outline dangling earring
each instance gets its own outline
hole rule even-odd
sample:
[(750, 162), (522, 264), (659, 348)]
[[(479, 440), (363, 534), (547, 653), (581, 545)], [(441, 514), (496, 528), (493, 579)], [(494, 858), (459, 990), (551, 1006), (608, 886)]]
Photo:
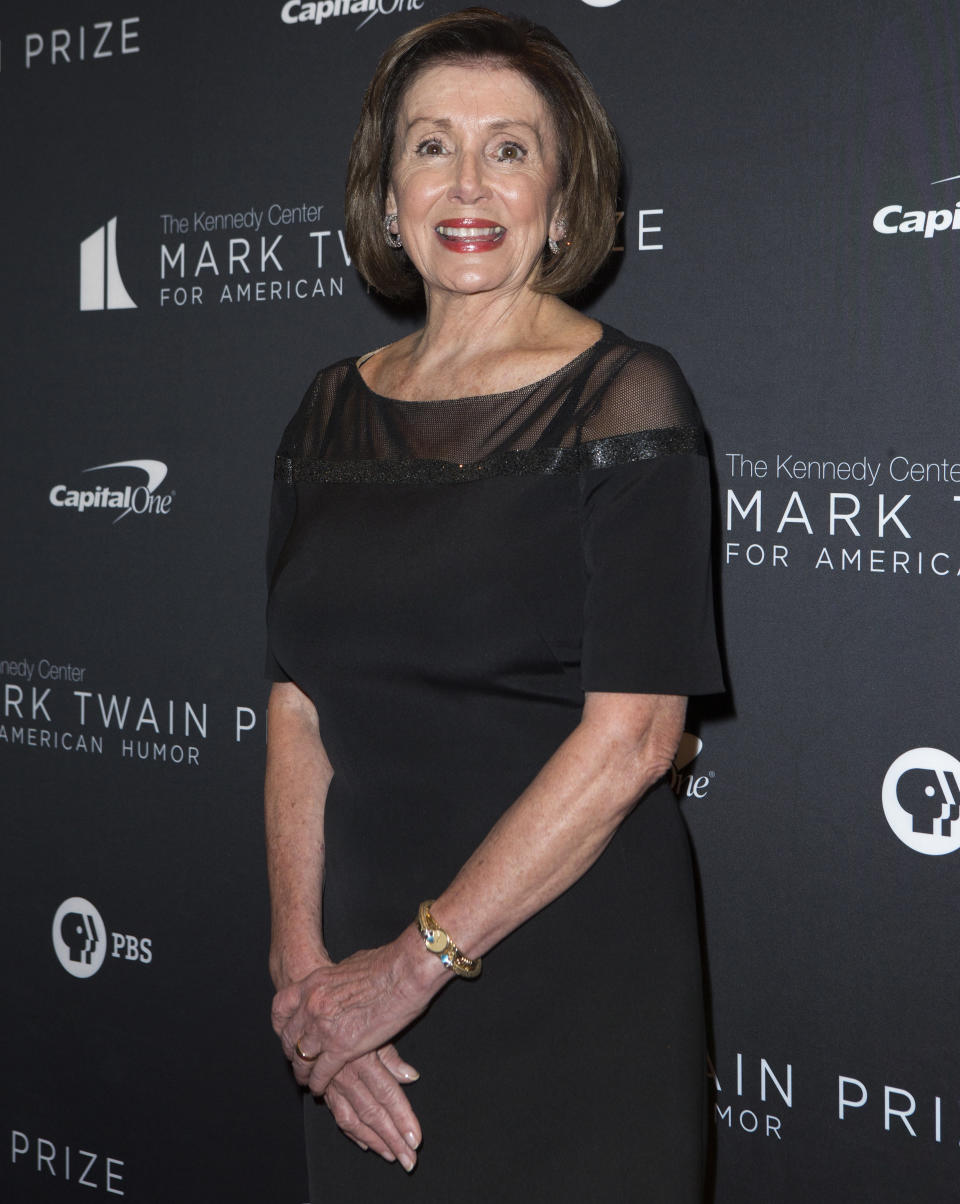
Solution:
[(399, 233), (394, 234), (389, 227), (398, 219), (398, 214), (395, 212), (386, 215), (384, 219), (384, 228), (387, 245), (394, 249), (398, 249), (402, 248), (403, 244)]
[[(560, 235), (560, 239), (568, 244), (567, 240), (567, 225), (565, 219), (559, 218), (555, 223)], [(560, 247), (560, 243), (551, 237), (548, 237), (547, 244), (551, 254), (555, 255), (559, 253)]]

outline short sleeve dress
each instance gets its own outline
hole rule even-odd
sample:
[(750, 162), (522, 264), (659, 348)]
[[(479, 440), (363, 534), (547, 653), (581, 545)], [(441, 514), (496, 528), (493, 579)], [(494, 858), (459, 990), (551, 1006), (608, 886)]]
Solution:
[[(391, 940), (413, 919), (420, 901), (440, 893), (494, 824), (579, 722), (585, 691), (697, 694), (723, 689), (711, 604), (709, 466), (695, 404), (675, 361), (664, 351), (605, 327), (599, 341), (546, 379), (504, 394), (411, 402), (371, 392), (351, 358), (321, 371), (283, 435), (276, 462), (268, 557), (268, 671), (275, 680), (292, 680), (313, 700), (334, 775), (325, 808), (324, 940), (335, 959)], [(453, 981), (396, 1044), (422, 1076), (408, 1091), (425, 1133), (419, 1163), (411, 1176), (354, 1146), (338, 1130), (322, 1103), (304, 1097), (312, 1204), (367, 1204), (376, 1201), (482, 1204), (581, 1201), (693, 1204), (701, 1199), (705, 1074), (700, 951), (689, 844), (667, 781), (645, 795), (592, 868), (565, 893), (489, 952), (479, 979)]]

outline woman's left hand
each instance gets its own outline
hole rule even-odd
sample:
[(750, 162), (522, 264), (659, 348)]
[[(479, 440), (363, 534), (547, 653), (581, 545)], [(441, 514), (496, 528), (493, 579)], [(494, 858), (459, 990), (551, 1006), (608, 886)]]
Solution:
[(389, 1162), (398, 1161), (408, 1173), (414, 1169), (422, 1136), (419, 1122), (403, 1088), (420, 1077), (415, 1069), (404, 1062), (392, 1044), (346, 1064), (331, 1080), (323, 1099), (341, 1131), (361, 1148), (371, 1150)]
[(332, 1078), (350, 1062), (387, 1044), (396, 1034), (422, 1013), (436, 989), (430, 982), (431, 975), (439, 986), (442, 981), (431, 962), (440, 968), (436, 958), (425, 957), (418, 933), (408, 930), (388, 946), (359, 951), (339, 963), (321, 965), (303, 979), (280, 990), (273, 1000), (272, 1021), (298, 1082), (317, 1096), (324, 1094)]

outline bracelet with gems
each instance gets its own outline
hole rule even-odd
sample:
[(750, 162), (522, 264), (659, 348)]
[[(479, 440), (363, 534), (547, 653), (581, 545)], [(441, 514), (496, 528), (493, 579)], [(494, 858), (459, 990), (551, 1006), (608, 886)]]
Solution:
[(439, 957), (443, 965), (459, 976), (465, 978), (475, 978), (480, 974), (482, 966), (482, 958), (470, 959), (464, 955), (446, 932), (438, 926), (430, 911), (435, 901), (431, 899), (421, 903), (418, 911), (417, 922), (418, 928), (428, 951)]

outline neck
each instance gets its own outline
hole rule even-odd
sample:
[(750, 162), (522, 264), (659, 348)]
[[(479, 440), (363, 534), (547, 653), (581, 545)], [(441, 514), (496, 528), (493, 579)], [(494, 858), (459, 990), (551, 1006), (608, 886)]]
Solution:
[(486, 354), (500, 347), (515, 348), (542, 342), (544, 333), (559, 320), (567, 307), (555, 297), (523, 289), (508, 293), (455, 294), (428, 290), (426, 300), (426, 322), (412, 351), (414, 359), (429, 359), (437, 355), (448, 360), (452, 349), (457, 349), (456, 358), (468, 358), (481, 350)]

